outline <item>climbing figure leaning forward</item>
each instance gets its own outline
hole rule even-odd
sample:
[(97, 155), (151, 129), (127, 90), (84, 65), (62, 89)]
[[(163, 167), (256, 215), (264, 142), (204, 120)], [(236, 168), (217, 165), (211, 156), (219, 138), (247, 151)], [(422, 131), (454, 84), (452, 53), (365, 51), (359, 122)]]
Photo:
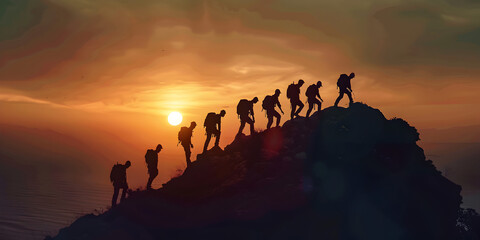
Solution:
[(313, 84), (308, 87), (306, 91), (307, 100), (309, 107), (307, 111), (306, 117), (308, 118), (309, 117), (312, 110), (313, 110), (316, 104), (318, 107), (318, 111), (320, 111), (323, 100), (320, 95), (319, 92), (319, 88), (322, 87), (322, 82), (318, 80), (317, 84)]
[(278, 98), (279, 98), (280, 93), (281, 93), (279, 89), (276, 89), (274, 95), (267, 95), (264, 99), (262, 103), (262, 108), (266, 110), (267, 119), (268, 119), (267, 125), (267, 129), (270, 129), (272, 124), (273, 124), (273, 119), (275, 116), (276, 120), (276, 127), (278, 127), (280, 123), (281, 117), (280, 113), (278, 113), (275, 109), (278, 105), (278, 107), (282, 114), (284, 114), (283, 109), (282, 111), (281, 105)]
[(114, 191), (112, 199), (112, 207), (116, 206), (117, 202), (117, 200), (120, 189), (122, 189), (122, 193), (120, 201), (121, 202), (125, 199), (128, 188), (128, 185), (126, 177), (126, 169), (130, 167), (131, 166), (131, 162), (130, 161), (126, 161), (126, 163), (122, 165), (123, 164), (118, 164), (118, 163), (113, 166), (110, 175), (110, 179), (113, 184), (114, 188)]
[(151, 184), (158, 174), (158, 167), (157, 169), (158, 163), (158, 154), (163, 148), (161, 144), (158, 144), (155, 150), (151, 149), (148, 149), (145, 155), (145, 159), (147, 166), (149, 177), (147, 184), (147, 190), (151, 190)]
[(255, 119), (254, 114), (253, 105), (258, 102), (258, 98), (256, 97), (255, 96), (252, 100), (242, 99), (239, 102), (237, 106), (237, 113), (239, 116), (241, 123), (237, 135), (238, 136), (242, 133), (246, 123), (250, 124), (250, 134), (254, 134), (255, 133), (254, 126)]
[(193, 129), (197, 126), (196, 122), (191, 122), (190, 127), (181, 127), (181, 128), (178, 134), (178, 138), (179, 142), (183, 147), (185, 152), (187, 167), (191, 164), (191, 158), (190, 160), (191, 154), (191, 148), (193, 148), (192, 140), (191, 140), (193, 133)]
[(216, 137), (215, 144), (214, 146), (217, 147), (219, 146), (219, 143), (221, 131), (221, 118), (225, 116), (226, 112), (225, 110), (221, 110), (221, 111), (218, 115), (214, 112), (212, 112), (208, 113), (206, 117), (204, 122), (204, 126), (206, 131), (206, 140), (204, 145), (203, 152), (204, 154), (207, 150), (208, 146), (211, 139), (212, 135)]
[(304, 106), (304, 105), (300, 99), (300, 89), (303, 85), (304, 84), (304, 80), (300, 79), (299, 80), (297, 84), (293, 83), (288, 86), (287, 91), (287, 96), (290, 100), (291, 106), (291, 113), (290, 115), (292, 120), (295, 117), (299, 117), (299, 113), (300, 113)]
[(352, 93), (353, 91), (351, 88), (351, 78), (352, 80), (355, 76), (356, 75), (352, 72), (350, 75), (342, 74), (340, 76), (337, 82), (337, 86), (339, 89), (339, 95), (335, 102), (334, 106), (337, 107), (340, 100), (343, 98), (344, 94), (348, 94), (346, 95), (348, 96), (350, 101), (349, 104), (350, 105), (354, 102), (352, 97)]

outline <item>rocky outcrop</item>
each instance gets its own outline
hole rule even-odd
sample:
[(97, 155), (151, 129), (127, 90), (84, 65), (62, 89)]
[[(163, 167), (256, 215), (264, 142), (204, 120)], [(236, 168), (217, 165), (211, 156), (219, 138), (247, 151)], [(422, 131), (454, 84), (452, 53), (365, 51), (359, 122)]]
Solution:
[(380, 111), (357, 102), (349, 108), (327, 108), (307, 119), (299, 118), (287, 122), (280, 128), (275, 128), (249, 136), (239, 136), (223, 150), (215, 148), (197, 158), (181, 176), (172, 179), (159, 190), (133, 192), (127, 200), (118, 206), (98, 216), (88, 215), (79, 219), (69, 227), (62, 229), (54, 239), (283, 239), (459, 239), (457, 222), (461, 201), (461, 187), (446, 179), (425, 156), (422, 149), (415, 142), (420, 139), (418, 132), (402, 119), (386, 119)]

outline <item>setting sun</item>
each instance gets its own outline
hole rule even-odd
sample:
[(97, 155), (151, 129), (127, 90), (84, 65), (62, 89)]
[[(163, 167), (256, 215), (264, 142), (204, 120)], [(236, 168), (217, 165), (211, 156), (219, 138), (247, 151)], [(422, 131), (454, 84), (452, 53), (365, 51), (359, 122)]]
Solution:
[(171, 125), (175, 126), (179, 125), (182, 121), (183, 118), (182, 117), (181, 113), (177, 112), (171, 112), (168, 117), (168, 121)]

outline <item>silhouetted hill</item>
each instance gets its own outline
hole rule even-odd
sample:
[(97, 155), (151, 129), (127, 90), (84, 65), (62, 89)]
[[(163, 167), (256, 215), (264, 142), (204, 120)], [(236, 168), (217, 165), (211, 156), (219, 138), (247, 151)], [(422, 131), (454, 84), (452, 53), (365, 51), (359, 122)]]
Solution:
[(69, 227), (62, 230), (54, 239), (319, 239), (459, 239), (478, 234), (478, 215), (474, 212), (462, 212), (461, 216), (469, 219), (462, 222), (461, 228), (457, 227), (461, 201), (461, 187), (446, 179), (425, 157), (423, 151), (416, 143), (419, 138), (418, 132), (406, 122), (400, 119), (387, 120), (380, 111), (358, 102), (349, 108), (328, 108), (308, 119), (301, 118), (286, 122), (282, 128), (274, 128), (252, 136), (240, 136), (223, 150), (214, 149), (201, 156), (180, 176), (171, 180), (160, 190), (134, 192), (125, 202), (99, 216), (89, 215), (80, 218)]

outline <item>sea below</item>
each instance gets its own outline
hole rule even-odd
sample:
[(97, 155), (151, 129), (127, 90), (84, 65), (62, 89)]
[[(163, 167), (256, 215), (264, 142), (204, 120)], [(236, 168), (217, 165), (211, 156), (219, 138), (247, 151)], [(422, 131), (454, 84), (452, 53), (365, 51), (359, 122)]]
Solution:
[[(46, 235), (55, 236), (60, 229), (68, 226), (79, 217), (91, 213), (100, 213), (106, 210), (110, 204), (113, 188), (108, 180), (108, 176), (101, 176), (88, 175), (74, 176), (70, 173), (59, 171), (54, 172), (28, 168), (23, 171), (17, 169), (13, 172), (3, 167), (0, 172), (0, 240), (19, 240), (44, 239)], [(464, 207), (475, 208), (478, 212), (480, 209), (480, 190), (462, 192), (464, 199)]]
[(0, 177), (0, 239), (5, 240), (17, 240), (44, 239), (47, 235), (54, 236), (58, 233), (59, 229), (69, 226), (75, 220), (79, 217), (89, 213), (98, 213), (106, 210), (111, 201), (112, 187), (107, 176), (104, 181), (97, 182), (90, 178), (83, 176), (76, 176), (72, 177), (71, 174), (62, 173), (46, 174), (28, 174), (25, 172), (12, 172), (9, 174), (2, 171)]

